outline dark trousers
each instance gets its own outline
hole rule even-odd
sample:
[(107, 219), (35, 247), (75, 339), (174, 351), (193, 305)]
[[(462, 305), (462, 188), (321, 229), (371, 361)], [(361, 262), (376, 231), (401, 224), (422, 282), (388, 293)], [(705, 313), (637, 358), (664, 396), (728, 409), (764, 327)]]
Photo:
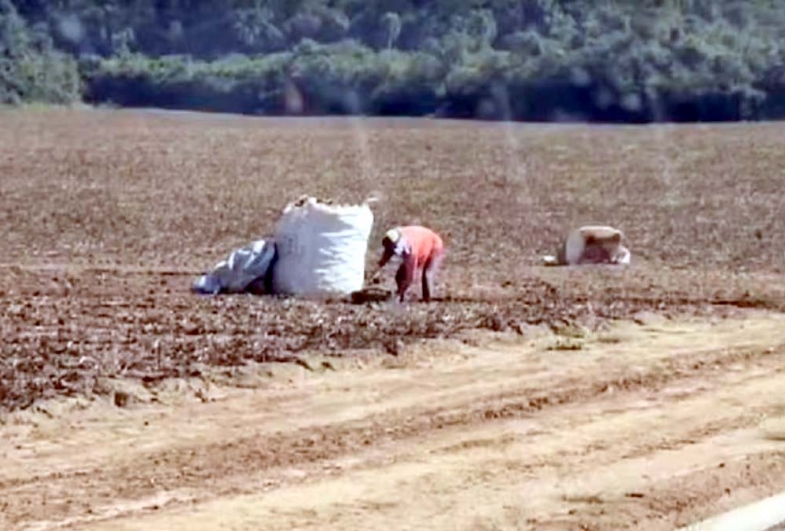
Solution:
[[(426, 262), (421, 269), (422, 295), (424, 301), (429, 302), (433, 291), (433, 287), (436, 274), (440, 267), (443, 259), (443, 253), (438, 253)], [(415, 264), (414, 259), (405, 259), (396, 272), (395, 280), (398, 287), (398, 295), (400, 302), (404, 301), (406, 293), (413, 282), (418, 271)]]

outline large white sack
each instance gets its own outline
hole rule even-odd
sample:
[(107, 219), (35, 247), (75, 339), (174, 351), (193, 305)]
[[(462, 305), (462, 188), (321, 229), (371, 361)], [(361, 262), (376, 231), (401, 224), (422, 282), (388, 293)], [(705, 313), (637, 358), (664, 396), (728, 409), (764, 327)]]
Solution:
[(368, 244), (374, 220), (373, 214), (367, 201), (361, 205), (333, 205), (320, 202), (311, 197), (301, 199), (286, 206), (277, 224), (275, 235), (278, 257), (273, 272), (273, 289), (275, 293), (306, 296), (347, 295), (363, 288), (365, 277), (365, 263)]
[(250, 284), (265, 277), (275, 256), (275, 245), (273, 241), (261, 239), (241, 248), (234, 250), (227, 258), (216, 265), (211, 272), (197, 279), (194, 285), (194, 290), (200, 293), (210, 294), (221, 293), (243, 293)]

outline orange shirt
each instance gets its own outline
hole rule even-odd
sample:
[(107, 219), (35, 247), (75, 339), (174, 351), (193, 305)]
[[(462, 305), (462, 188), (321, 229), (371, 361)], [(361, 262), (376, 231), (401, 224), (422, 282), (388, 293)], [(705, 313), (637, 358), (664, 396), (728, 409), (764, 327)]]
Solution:
[(412, 255), (414, 259), (416, 268), (422, 268), (427, 262), (443, 252), (444, 246), (442, 239), (439, 235), (430, 229), (420, 226), (408, 226), (400, 228), (403, 238), (410, 247)]

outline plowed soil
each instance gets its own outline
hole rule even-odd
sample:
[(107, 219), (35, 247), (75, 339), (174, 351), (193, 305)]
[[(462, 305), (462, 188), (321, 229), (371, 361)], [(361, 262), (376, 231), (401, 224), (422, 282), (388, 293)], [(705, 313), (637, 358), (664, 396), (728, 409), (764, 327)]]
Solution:
[[(671, 529), (785, 488), (785, 397), (785, 274), (783, 266), (785, 131), (781, 125), (611, 127), (502, 125), (408, 120), (271, 120), (170, 113), (82, 110), (4, 110), (0, 112), (0, 272), (0, 529)], [(304, 193), (353, 202), (380, 193), (368, 262), (375, 261), (380, 234), (393, 223), (424, 223), (441, 231), (450, 249), (435, 303), (403, 305), (300, 301), (248, 296), (201, 298), (188, 293), (192, 279), (239, 245), (269, 235), (281, 206)], [(633, 253), (632, 268), (541, 268), (538, 257), (553, 251), (568, 229), (586, 223), (608, 223), (625, 230)]]

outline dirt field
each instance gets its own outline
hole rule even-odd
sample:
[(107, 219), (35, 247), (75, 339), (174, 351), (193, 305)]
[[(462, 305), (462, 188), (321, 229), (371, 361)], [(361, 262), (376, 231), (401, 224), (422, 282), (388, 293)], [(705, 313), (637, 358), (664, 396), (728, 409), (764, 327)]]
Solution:
[[(0, 280), (0, 529), (670, 529), (785, 489), (785, 340), (784, 196), (785, 132), (782, 125), (649, 127), (517, 126), (426, 121), (266, 120), (176, 113), (30, 110), (0, 112), (0, 247), (3, 251)], [(419, 221), (443, 232), (450, 252), (436, 302), (398, 308), (246, 297), (196, 298), (187, 291), (193, 278), (239, 245), (268, 234), (282, 205), (303, 193), (359, 201), (374, 192), (381, 193), (369, 262), (375, 259), (380, 235), (390, 224)], [(598, 222), (620, 226), (630, 239), (634, 264), (628, 270), (539, 268), (539, 255), (553, 251), (566, 230), (578, 224)]]

